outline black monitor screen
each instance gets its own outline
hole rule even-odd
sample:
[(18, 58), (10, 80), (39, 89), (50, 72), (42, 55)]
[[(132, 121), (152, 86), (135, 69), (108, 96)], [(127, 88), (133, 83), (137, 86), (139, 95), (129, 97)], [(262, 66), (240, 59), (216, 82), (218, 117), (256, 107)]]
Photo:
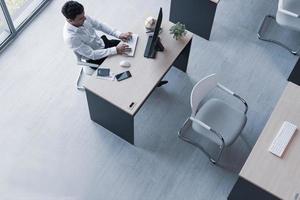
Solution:
[(155, 28), (152, 41), (153, 41), (152, 46), (154, 42), (155, 43), (156, 43), (160, 29), (162, 21), (162, 8), (160, 8), (158, 17), (157, 19)]
[(162, 45), (158, 36), (159, 34), (162, 21), (163, 14), (162, 13), (162, 8), (160, 8), (157, 20), (156, 21), (155, 29), (153, 35), (151, 36), (149, 36), (145, 50), (144, 55), (147, 58), (154, 58), (156, 53), (156, 51), (163, 51), (164, 49), (163, 45)]

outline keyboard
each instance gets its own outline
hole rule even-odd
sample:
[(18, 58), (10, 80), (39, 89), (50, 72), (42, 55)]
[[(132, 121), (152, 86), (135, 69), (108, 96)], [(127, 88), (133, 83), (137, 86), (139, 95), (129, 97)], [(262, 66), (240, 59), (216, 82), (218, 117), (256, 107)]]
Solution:
[(293, 124), (289, 122), (285, 121), (284, 122), (281, 127), (277, 134), (273, 140), (272, 143), (269, 148), (269, 151), (275, 155), (279, 157), (281, 157), (284, 151), (292, 137), (298, 127)]
[(132, 38), (128, 41), (124, 43), (127, 44), (131, 50), (131, 51), (123, 53), (126, 55), (132, 57), (134, 56), (135, 51), (138, 39), (138, 35), (136, 34), (132, 34)]

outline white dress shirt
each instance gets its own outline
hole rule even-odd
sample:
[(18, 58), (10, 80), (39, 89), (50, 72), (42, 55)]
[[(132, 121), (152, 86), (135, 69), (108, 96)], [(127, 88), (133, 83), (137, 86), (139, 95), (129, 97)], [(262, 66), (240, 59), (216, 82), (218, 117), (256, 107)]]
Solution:
[(77, 27), (74, 26), (67, 21), (64, 26), (63, 33), (64, 42), (74, 51), (82, 56), (87, 59), (97, 60), (108, 56), (117, 54), (116, 47), (109, 48), (105, 49), (105, 45), (102, 39), (97, 35), (96, 30), (98, 30), (113, 36), (119, 38), (121, 32), (111, 28), (106, 25), (95, 20), (87, 16), (84, 22), (83, 26)]

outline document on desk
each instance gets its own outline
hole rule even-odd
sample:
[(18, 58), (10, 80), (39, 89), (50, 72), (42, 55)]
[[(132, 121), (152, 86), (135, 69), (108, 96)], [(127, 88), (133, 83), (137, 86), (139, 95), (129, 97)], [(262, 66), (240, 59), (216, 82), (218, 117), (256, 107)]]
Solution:
[(98, 68), (96, 71), (97, 75), (95, 76), (100, 79), (107, 80), (113, 80), (111, 81), (115, 80), (115, 74), (112, 72), (111, 71), (109, 68)]

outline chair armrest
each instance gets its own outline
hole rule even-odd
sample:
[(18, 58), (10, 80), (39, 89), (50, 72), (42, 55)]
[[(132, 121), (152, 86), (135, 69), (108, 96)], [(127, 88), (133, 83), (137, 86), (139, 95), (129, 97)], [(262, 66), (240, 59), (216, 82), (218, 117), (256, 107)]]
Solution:
[(230, 95), (234, 95), (234, 92), (227, 88), (223, 85), (219, 83), (218, 82), (217, 86), (224, 91), (230, 94)]
[(246, 114), (248, 110), (248, 105), (247, 103), (243, 98), (236, 94), (234, 92), (227, 88), (223, 85), (219, 83), (216, 85), (222, 90), (235, 97), (241, 101), (244, 105), (245, 107), (244, 114)]
[(237, 98), (242, 102), (243, 102), (243, 103), (245, 107), (244, 114), (246, 114), (248, 110), (248, 105), (246, 101), (244, 100), (246, 99), (244, 99), (238, 95), (236, 94), (232, 95)]
[(278, 8), (278, 12), (280, 12), (293, 17), (300, 18), (300, 15), (297, 14), (290, 11), (286, 10), (282, 8)]
[(209, 126), (203, 122), (193, 117), (190, 117), (190, 120), (194, 122), (195, 122), (201, 126), (214, 134), (222, 141), (222, 145), (224, 146), (225, 142), (224, 143), (224, 139), (221, 134), (216, 131)]
[(90, 66), (88, 67), (98, 68), (99, 66), (99, 65), (91, 63), (81, 61), (77, 61), (78, 66), (79, 65)]
[(189, 119), (197, 123), (204, 128), (210, 131), (212, 128), (203, 122), (193, 117), (189, 117), (191, 118)]

